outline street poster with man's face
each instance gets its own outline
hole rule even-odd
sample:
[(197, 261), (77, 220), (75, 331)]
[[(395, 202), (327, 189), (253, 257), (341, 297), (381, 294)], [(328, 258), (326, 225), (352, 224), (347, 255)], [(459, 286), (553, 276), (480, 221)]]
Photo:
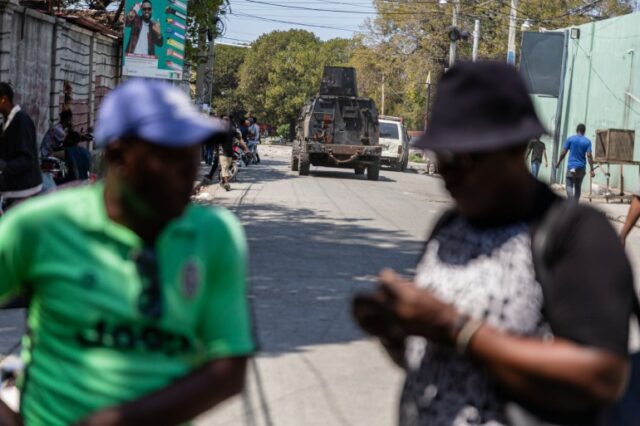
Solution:
[(187, 9), (187, 0), (126, 0), (125, 6), (124, 53), (123, 75), (142, 77), (181, 80), (183, 76)]

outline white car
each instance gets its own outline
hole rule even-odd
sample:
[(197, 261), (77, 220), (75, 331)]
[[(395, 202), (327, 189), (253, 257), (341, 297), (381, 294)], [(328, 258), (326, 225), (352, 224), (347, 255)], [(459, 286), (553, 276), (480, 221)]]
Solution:
[(381, 164), (389, 166), (398, 171), (403, 171), (407, 168), (409, 153), (409, 137), (403, 124), (403, 120), (399, 117), (379, 116), (379, 144), (382, 148), (381, 159)]

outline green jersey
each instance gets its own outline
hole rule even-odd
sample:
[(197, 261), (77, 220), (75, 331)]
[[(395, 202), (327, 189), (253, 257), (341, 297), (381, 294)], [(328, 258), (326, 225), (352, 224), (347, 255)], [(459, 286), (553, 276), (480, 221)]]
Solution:
[[(140, 253), (146, 253), (143, 242), (133, 231), (110, 220), (105, 210), (103, 185), (97, 184), (63, 191), (34, 199), (16, 207), (0, 220), (0, 297), (4, 300), (21, 291), (29, 295), (28, 332), (23, 341), (23, 357), (27, 366), (22, 382), (21, 412), (27, 426), (52, 426), (72, 424), (96, 410), (133, 400), (171, 384), (208, 360), (252, 354), (254, 346), (246, 297), (246, 242), (243, 230), (237, 219), (228, 210), (190, 205), (181, 217), (171, 222), (158, 238), (155, 248), (157, 263), (155, 287), (145, 275)], [(149, 309), (150, 298), (157, 302)]]

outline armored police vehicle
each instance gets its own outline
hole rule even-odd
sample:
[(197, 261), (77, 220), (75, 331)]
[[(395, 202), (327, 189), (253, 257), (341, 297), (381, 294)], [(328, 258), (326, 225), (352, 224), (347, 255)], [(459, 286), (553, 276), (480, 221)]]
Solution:
[(319, 94), (313, 98), (303, 107), (296, 126), (296, 138), (293, 144), (291, 170), (298, 171), (300, 175), (309, 175), (310, 165), (353, 169), (356, 174), (363, 175), (366, 169), (368, 180), (378, 180), (382, 147), (378, 145), (379, 134), (378, 115), (373, 99), (357, 97), (356, 74), (355, 69), (340, 67), (325, 67)]

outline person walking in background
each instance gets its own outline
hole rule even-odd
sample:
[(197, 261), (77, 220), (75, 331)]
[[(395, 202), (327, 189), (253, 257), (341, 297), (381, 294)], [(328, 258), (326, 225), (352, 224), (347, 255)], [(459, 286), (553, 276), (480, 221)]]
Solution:
[(35, 125), (27, 113), (21, 110), (20, 106), (14, 104), (14, 91), (8, 83), (0, 82), (0, 113), (4, 118), (0, 143), (0, 194), (4, 197), (7, 208), (16, 203), (33, 196), (41, 192), (43, 185), (37, 146)]
[[(545, 132), (516, 68), (504, 63), (459, 63), (450, 69), (441, 79), (429, 128), (415, 146), (436, 153), (444, 183), (454, 201), (454, 207), (440, 218), (427, 242), (413, 282), (387, 270), (380, 275), (380, 286), (375, 292), (359, 295), (353, 301), (353, 315), (365, 331), (377, 336), (397, 363), (407, 370), (399, 409), (401, 426), (500, 425), (543, 424), (593, 426), (609, 426), (606, 408), (621, 395), (627, 382), (629, 361), (628, 348), (629, 327), (635, 296), (631, 266), (606, 216), (587, 206), (569, 204), (555, 195), (549, 187), (533, 178), (523, 159), (529, 141)], [(549, 242), (542, 254), (533, 252), (539, 237)], [(533, 415), (540, 423), (515, 420), (522, 415)], [(504, 110), (515, 112), (505, 121)]]
[(577, 134), (568, 138), (564, 145), (564, 148), (556, 165), (555, 168), (559, 169), (564, 158), (569, 153), (566, 178), (566, 190), (568, 199), (578, 203), (581, 195), (582, 182), (585, 176), (587, 159), (588, 159), (591, 171), (591, 176), (595, 178), (595, 172), (593, 168), (593, 162), (591, 141), (585, 137), (586, 128), (584, 124), (579, 124), (576, 130)]
[(248, 131), (250, 124), (248, 119), (242, 119), (238, 128), (240, 131), (242, 135), (243, 140), (248, 143)]
[(537, 178), (539, 173), (541, 164), (544, 158), (545, 167), (548, 167), (548, 163), (545, 144), (538, 137), (530, 141), (525, 158), (530, 158), (531, 170), (533, 176)]
[(215, 173), (218, 168), (220, 168), (219, 174), (220, 178), (220, 184), (226, 191), (230, 191), (231, 187), (229, 182), (230, 178), (229, 169), (233, 160), (233, 145), (232, 130), (230, 116), (224, 114), (222, 120), (226, 127), (228, 136), (223, 139), (219, 138), (213, 141), (204, 142), (212, 144), (213, 154), (213, 159), (212, 166), (209, 172), (205, 177), (207, 180), (212, 181)]
[[(205, 163), (205, 164), (210, 166), (213, 164), (214, 158), (214, 149), (213, 142), (211, 141), (207, 141), (203, 143), (203, 156)], [(217, 114), (213, 111), (211, 111), (209, 115), (212, 119), (218, 119)]]
[(258, 152), (258, 145), (260, 142), (260, 130), (255, 118), (250, 116), (249, 121), (249, 126), (247, 132), (247, 138), (248, 136), (247, 144), (249, 148), (253, 155), (255, 163), (260, 163), (260, 158)]

